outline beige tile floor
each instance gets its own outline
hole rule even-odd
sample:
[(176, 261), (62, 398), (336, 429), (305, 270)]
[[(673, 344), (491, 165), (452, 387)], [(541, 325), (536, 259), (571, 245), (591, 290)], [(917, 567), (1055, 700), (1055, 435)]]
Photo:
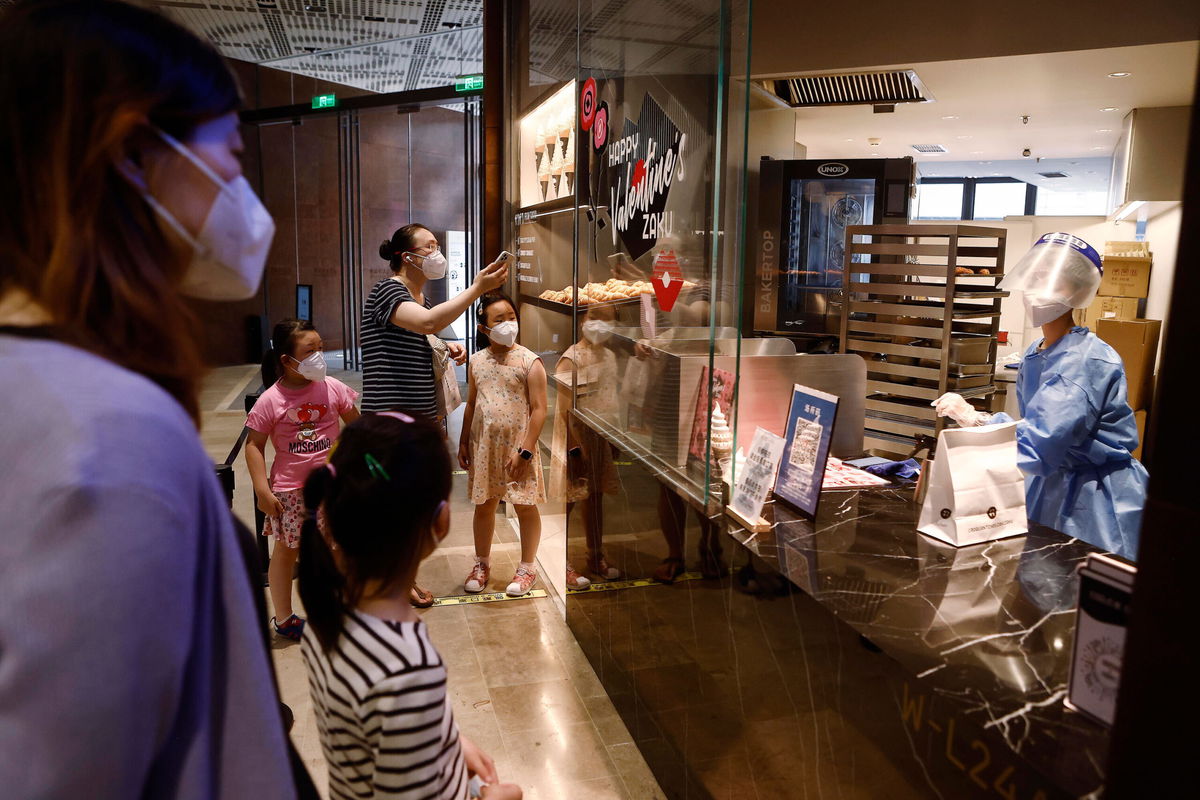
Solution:
[[(522, 785), (529, 800), (560, 800), (567, 798), (646, 800), (665, 797), (563, 619), (562, 607), (552, 585), (552, 597), (466, 606), (435, 607), (421, 613), (449, 668), (451, 699), (460, 728), (495, 759), (501, 778)], [(241, 429), (245, 415), (228, 409), (259, 384), (257, 367), (241, 366), (216, 369), (205, 383), (201, 399), (204, 444), (214, 459), (223, 462)], [(299, 646), (277, 640), (274, 653), (283, 698), (296, 714), (292, 740), (324, 793), (325, 773)], [(473, 554), (470, 505), (465, 498), (464, 477), (456, 476), (452, 532), (439, 552), (422, 566), (419, 582), (439, 596), (459, 594)], [(505, 518), (498, 516), (493, 558), (493, 587), (501, 591), (514, 570), (519, 553), (519, 540)], [(542, 571), (562, 569), (563, 518), (561, 514), (544, 516)], [(235, 513), (253, 527), (253, 497), (243, 458), (236, 461)], [(356, 375), (336, 373), (357, 387)]]

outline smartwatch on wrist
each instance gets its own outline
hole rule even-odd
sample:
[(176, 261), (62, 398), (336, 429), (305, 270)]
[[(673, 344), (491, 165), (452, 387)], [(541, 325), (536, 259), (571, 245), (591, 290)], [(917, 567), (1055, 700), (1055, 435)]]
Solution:
[(521, 458), (529, 462), (532, 459), (533, 455), (532, 451), (523, 448), (519, 448), (518, 452)]

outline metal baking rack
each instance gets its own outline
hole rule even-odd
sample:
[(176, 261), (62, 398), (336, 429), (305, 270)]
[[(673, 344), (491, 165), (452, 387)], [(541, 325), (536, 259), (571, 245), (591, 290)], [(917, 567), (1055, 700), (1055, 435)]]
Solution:
[(946, 392), (955, 391), (968, 398), (983, 398), (996, 392), (993, 381), (1002, 298), (1009, 294), (995, 288), (1003, 273), (1006, 230), (968, 225), (861, 225), (846, 227), (846, 302), (842, 303), (840, 351), (856, 353), (866, 359), (868, 372), (864, 447), (880, 454), (904, 456), (914, 448), (918, 434), (936, 436), (946, 425), (946, 419), (937, 417), (930, 402)]

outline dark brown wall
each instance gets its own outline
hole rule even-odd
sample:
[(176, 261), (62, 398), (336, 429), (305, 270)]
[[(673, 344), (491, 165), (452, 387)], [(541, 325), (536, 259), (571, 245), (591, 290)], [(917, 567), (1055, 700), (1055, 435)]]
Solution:
[(1011, 0), (1003, 3), (975, 1), (915, 6), (891, 3), (856, 3), (853, 13), (837, 3), (805, 3), (802, 7), (789, 0), (769, 0), (753, 3), (752, 75), (771, 75), (843, 68), (1090, 49), (1190, 40), (1200, 35), (1200, 3), (1183, 0), (1148, 0), (1134, 4), (1113, 2), (1098, 4), (1091, 0)]

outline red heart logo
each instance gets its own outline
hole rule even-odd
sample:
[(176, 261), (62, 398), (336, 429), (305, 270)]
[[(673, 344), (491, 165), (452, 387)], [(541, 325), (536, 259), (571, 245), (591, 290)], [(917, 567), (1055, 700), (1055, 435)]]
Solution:
[(677, 256), (673, 250), (663, 250), (655, 257), (651, 281), (660, 309), (665, 312), (671, 312), (683, 286), (683, 279)]

